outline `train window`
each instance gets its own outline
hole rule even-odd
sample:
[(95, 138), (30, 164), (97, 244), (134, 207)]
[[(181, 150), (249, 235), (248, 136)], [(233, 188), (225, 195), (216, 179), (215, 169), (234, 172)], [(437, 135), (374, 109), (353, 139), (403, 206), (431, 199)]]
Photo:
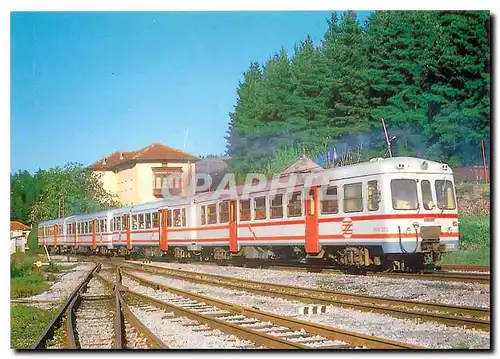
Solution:
[[(96, 229), (96, 233), (100, 233), (100, 220), (96, 220), (95, 223)], [(92, 223), (94, 223), (93, 221)]]
[(343, 204), (344, 212), (348, 213), (351, 212), (356, 212), (363, 211), (362, 187), (362, 183), (357, 183), (351, 184), (344, 185), (344, 202)]
[(240, 221), (247, 221), (251, 219), (251, 208), (250, 199), (246, 200), (240, 200)]
[(120, 218), (121, 230), (126, 230), (128, 226), (129, 230), (130, 228), (130, 216), (128, 215), (123, 215), (121, 219)]
[(145, 216), (145, 227), (146, 229), (150, 229), (151, 227), (151, 213), (146, 213)]
[(417, 188), (416, 181), (411, 179), (397, 179), (391, 181), (391, 186), (392, 204), (394, 209), (399, 210), (414, 210), (418, 208)]
[(102, 222), (104, 222), (104, 232), (108, 232), (108, 220), (106, 219)]
[(219, 222), (222, 223), (227, 223), (229, 220), (229, 203), (227, 202), (223, 202), (219, 204)]
[(139, 229), (144, 229), (145, 227), (144, 214), (140, 214), (138, 215), (139, 221)]
[(282, 218), (283, 216), (283, 196), (282, 194), (278, 194), (271, 200), (270, 217), (271, 218)]
[(136, 215), (132, 215), (132, 230), (134, 230), (138, 229), (138, 216)]
[(181, 212), (182, 212), (182, 226), (185, 227), (186, 225), (187, 219), (186, 210), (184, 207)]
[(255, 218), (256, 220), (265, 219), (267, 218), (266, 207), (266, 197), (257, 197), (259, 198), (255, 198), (254, 202)]
[(216, 204), (212, 204), (207, 206), (207, 223), (209, 224), (213, 224), (217, 223), (217, 213)]
[(87, 234), (88, 232), (88, 222), (83, 222), (83, 227), (82, 232), (83, 234)]
[(204, 206), (201, 206), (201, 224), (204, 225), (206, 224), (206, 206), (202, 205)]
[(295, 217), (302, 216), (302, 196), (301, 192), (294, 192), (288, 197), (287, 214), (288, 217)]
[(94, 232), (93, 225), (93, 221), (90, 221), (88, 222), (89, 234), (92, 234)]
[(369, 211), (377, 211), (379, 208), (380, 196), (379, 192), (378, 181), (376, 180), (370, 180), (372, 181), (368, 181), (367, 186), (368, 208)]
[(451, 210), (456, 208), (456, 204), (453, 186), (452, 182), (448, 180), (436, 180), (435, 185), (437, 200), (437, 205), (439, 209), (444, 209)]
[(181, 213), (180, 209), (175, 209), (173, 212), (173, 217), (174, 227), (180, 227), (181, 225)]
[(105, 220), (101, 220), (100, 222), (101, 233), (104, 233), (106, 231), (105, 226), (106, 221)]
[(334, 214), (338, 213), (338, 190), (337, 186), (328, 186), (325, 192), (325, 188), (322, 189), (321, 212), (323, 214)]
[(113, 218), (111, 219), (110, 228), (113, 233), (115, 230), (115, 219)]
[(158, 212), (154, 212), (152, 215), (152, 224), (153, 228), (158, 228), (159, 222), (158, 224), (159, 220), (159, 216)]
[(422, 180), (421, 183), (422, 199), (423, 205), (425, 209), (430, 210), (434, 208), (433, 199), (430, 181), (426, 180)]
[(172, 212), (171, 210), (167, 210), (167, 227), (172, 227)]

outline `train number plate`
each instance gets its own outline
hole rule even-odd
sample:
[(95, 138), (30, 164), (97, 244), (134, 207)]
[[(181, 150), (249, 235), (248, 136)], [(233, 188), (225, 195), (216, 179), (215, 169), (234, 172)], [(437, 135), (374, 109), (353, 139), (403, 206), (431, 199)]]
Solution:
[(452, 243), (448, 243), (447, 245), (446, 243), (446, 248), (447, 250), (451, 250), (456, 248), (456, 244)]

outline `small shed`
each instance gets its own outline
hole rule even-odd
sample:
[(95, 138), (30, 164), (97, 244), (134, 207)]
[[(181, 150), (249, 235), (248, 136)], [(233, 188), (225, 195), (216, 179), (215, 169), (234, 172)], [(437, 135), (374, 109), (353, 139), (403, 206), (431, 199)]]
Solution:
[(10, 221), (10, 240), (11, 254), (17, 252), (24, 252), (27, 247), (27, 240), (29, 235), (31, 231), (31, 227), (28, 226), (18, 221)]

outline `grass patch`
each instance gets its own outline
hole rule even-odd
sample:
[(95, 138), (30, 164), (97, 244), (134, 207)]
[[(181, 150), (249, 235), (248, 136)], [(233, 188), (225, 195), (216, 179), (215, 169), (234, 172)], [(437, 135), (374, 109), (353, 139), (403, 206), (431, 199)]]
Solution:
[(20, 298), (27, 297), (42, 293), (50, 288), (50, 284), (47, 282), (53, 282), (57, 280), (57, 276), (53, 274), (61, 271), (59, 266), (52, 264), (46, 267), (38, 268), (33, 264), (41, 258), (36, 253), (30, 252), (25, 252), (23, 253), (15, 253), (11, 255), (10, 272), (11, 270), (11, 298)]
[(29, 297), (38, 294), (42, 293), (50, 288), (50, 284), (46, 280), (43, 274), (34, 273), (30, 275), (19, 277), (11, 278), (11, 299), (18, 298)]
[(53, 317), (56, 314), (55, 311), (49, 311), (34, 307), (19, 304), (11, 305), (11, 348), (16, 349), (27, 349), (31, 347), (42, 333)]
[(490, 216), (478, 216), (476, 217), (461, 217), (459, 220), (460, 244), (460, 248), (457, 252), (446, 253), (443, 257), (441, 264), (487, 265), (490, 265)]

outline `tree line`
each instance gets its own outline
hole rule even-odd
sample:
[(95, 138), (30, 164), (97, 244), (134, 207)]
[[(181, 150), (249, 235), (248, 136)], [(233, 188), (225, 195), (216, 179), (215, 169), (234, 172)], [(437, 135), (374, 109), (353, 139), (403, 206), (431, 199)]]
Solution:
[(481, 163), (481, 141), (485, 140), (489, 149), (490, 123), (490, 20), (488, 11), (377, 11), (371, 14), (365, 24), (360, 24), (354, 12), (348, 11), (339, 16), (334, 12), (327, 21), (328, 28), (319, 45), (315, 46), (309, 35), (296, 46), (291, 57), (283, 48), (262, 64), (255, 62), (251, 63), (237, 89), (237, 101), (231, 114), (227, 136), (227, 154), (231, 156), (230, 169), (237, 173), (256, 171), (270, 172), (284, 166), (279, 160), (302, 151), (315, 156), (336, 147), (337, 152), (361, 146), (364, 157), (384, 156), (386, 149), (380, 119), (384, 118), (391, 137), (394, 155), (413, 155), (449, 163), (452, 167)]
[(75, 214), (95, 212), (120, 206), (116, 198), (105, 191), (99, 179), (89, 168), (77, 163), (69, 163), (62, 167), (57, 167), (46, 170), (40, 169), (33, 174), (25, 170), (11, 174), (11, 220), (17, 220), (30, 225), (35, 225), (41, 221), (54, 218), (71, 216)]

